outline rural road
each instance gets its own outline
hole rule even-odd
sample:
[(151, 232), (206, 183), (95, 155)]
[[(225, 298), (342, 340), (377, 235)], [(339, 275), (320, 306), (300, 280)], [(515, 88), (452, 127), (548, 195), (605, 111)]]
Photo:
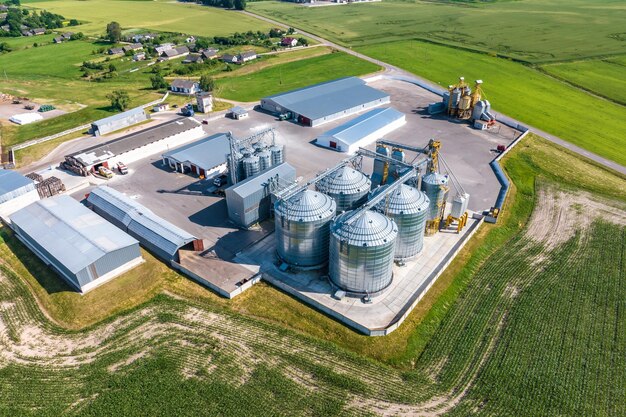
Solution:
[[(436, 91), (443, 91), (442, 87), (432, 82), (400, 68), (357, 52), (349, 48), (337, 44), (314, 34), (295, 28), (299, 34), (303, 35), (338, 50), (378, 65), (384, 68), (383, 76), (391, 78), (401, 79), (406, 81), (429, 86)], [(575, 153), (585, 157), (597, 163), (620, 173), (626, 176), (626, 167), (615, 162), (605, 158), (532, 126), (524, 122), (518, 121), (507, 116), (507, 118), (529, 128), (530, 131), (544, 138), (553, 143), (563, 147)], [(287, 28), (290, 26), (278, 21), (247, 11), (240, 11), (242, 13), (283, 28)]]

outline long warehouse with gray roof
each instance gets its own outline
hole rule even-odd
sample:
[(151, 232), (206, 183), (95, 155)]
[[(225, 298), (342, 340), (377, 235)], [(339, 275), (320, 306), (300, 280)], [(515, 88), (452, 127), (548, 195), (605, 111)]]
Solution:
[(117, 228), (69, 196), (61, 195), (35, 202), (11, 215), (12, 227), (20, 240), (44, 262), (61, 275), (70, 286), (83, 293), (98, 286), (138, 265), (143, 261), (137, 240)]
[(374, 107), (390, 103), (390, 96), (386, 93), (368, 86), (362, 79), (355, 77), (347, 77), (332, 81), (313, 85), (308, 87), (266, 97), (261, 100), (261, 108), (266, 111), (279, 114), (291, 113), (291, 119), (303, 125), (312, 127)]
[(204, 133), (200, 124), (191, 118), (180, 118), (175, 120), (160, 124), (141, 131), (118, 138), (66, 156), (65, 161), (65, 167), (87, 177), (92, 170), (97, 170), (101, 165), (112, 169), (117, 162), (130, 163), (151, 154), (164, 151), (171, 147), (176, 146), (201, 137)]
[(98, 214), (139, 241), (145, 248), (160, 258), (168, 262), (172, 261), (178, 261), (178, 250), (193, 243), (197, 238), (163, 219), (144, 206), (131, 199), (121, 192), (107, 186), (101, 186), (91, 191), (87, 199), (87, 205)]

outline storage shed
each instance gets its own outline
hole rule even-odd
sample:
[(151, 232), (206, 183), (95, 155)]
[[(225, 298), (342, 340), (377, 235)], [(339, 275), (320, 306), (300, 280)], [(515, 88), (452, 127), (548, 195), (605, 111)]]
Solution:
[(285, 184), (295, 182), (296, 176), (296, 172), (294, 168), (287, 163), (283, 163), (267, 170), (253, 177), (249, 178), (230, 187), (225, 190), (229, 218), (241, 227), (248, 227), (269, 217), (270, 213), (272, 182), (275, 184)]
[(355, 152), (361, 147), (365, 147), (406, 123), (406, 119), (404, 114), (392, 108), (387, 107), (372, 110), (324, 133), (315, 140), (318, 145), (339, 151), (351, 154)]
[(98, 136), (107, 134), (112, 132), (117, 131), (149, 119), (149, 115), (140, 107), (139, 107), (93, 122), (91, 126), (91, 131), (93, 135)]
[(8, 170), (0, 170), (0, 217), (4, 222), (10, 223), (9, 217), (11, 214), (40, 199), (35, 182), (31, 179), (24, 176), (16, 171)]
[(62, 195), (38, 201), (14, 213), (11, 217), (12, 226), (18, 238), (46, 264), (53, 268), (70, 286), (83, 293), (92, 289), (116, 277), (143, 262), (137, 240), (117, 228), (69, 196)]
[(315, 126), (371, 108), (389, 103), (391, 97), (386, 93), (368, 86), (362, 79), (355, 77), (347, 77), (267, 97), (261, 99), (261, 108), (271, 113), (282, 114), (290, 113), (290, 118), (305, 126)]
[(33, 123), (38, 121), (43, 120), (43, 116), (37, 113), (20, 113), (22, 114), (17, 114), (10, 117), (9, 119), (10, 121), (19, 125), (23, 125)]
[(141, 245), (154, 254), (167, 262), (178, 261), (178, 250), (187, 245), (191, 246), (197, 238), (160, 217), (142, 205), (120, 192), (107, 186), (101, 186), (91, 191), (87, 199), (87, 205), (98, 214), (139, 241)]
[(200, 123), (190, 118), (180, 118), (153, 127), (112, 140), (66, 156), (64, 167), (85, 176), (101, 165), (112, 169), (119, 161), (127, 164), (136, 161), (149, 155), (162, 152), (168, 149), (202, 137), (204, 133)]
[(162, 155), (163, 163), (182, 173), (189, 172), (196, 175), (207, 177), (223, 172), (226, 168), (226, 155), (230, 153), (230, 141), (226, 134), (216, 134), (180, 147)]

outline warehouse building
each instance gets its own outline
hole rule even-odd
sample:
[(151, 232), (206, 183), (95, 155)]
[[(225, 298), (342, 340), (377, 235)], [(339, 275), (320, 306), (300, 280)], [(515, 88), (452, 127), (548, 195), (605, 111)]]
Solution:
[(371, 108), (389, 103), (391, 98), (388, 94), (368, 86), (362, 79), (355, 77), (347, 77), (267, 97), (261, 100), (261, 108), (266, 111), (278, 114), (289, 114), (289, 118), (303, 125), (312, 127)]
[(171, 168), (182, 173), (189, 172), (207, 178), (218, 174), (226, 170), (226, 155), (230, 153), (230, 142), (227, 134), (216, 134), (175, 149), (162, 155), (163, 163), (168, 165)]
[(113, 168), (119, 161), (128, 164), (152, 154), (164, 152), (168, 149), (202, 137), (204, 133), (200, 124), (191, 118), (180, 118), (126, 136), (103, 143), (65, 157), (64, 167), (85, 176), (102, 166)]
[(230, 187), (225, 190), (229, 218), (241, 227), (248, 227), (269, 217), (271, 205), (271, 193), (273, 189), (280, 188), (288, 184), (294, 183), (296, 178), (296, 172), (294, 168), (287, 163), (282, 163), (253, 177), (249, 178)]
[(406, 119), (404, 114), (392, 108), (387, 107), (372, 110), (324, 133), (316, 139), (316, 143), (320, 146), (351, 154), (355, 153), (360, 147), (365, 147), (406, 123)]
[(0, 170), (0, 218), (7, 223), (10, 222), (9, 217), (10, 215), (32, 203), (38, 201), (40, 197), (34, 181), (15, 171), (9, 170)]
[(69, 285), (83, 293), (88, 291), (116, 277), (143, 262), (137, 240), (117, 228), (69, 196), (62, 195), (38, 201), (14, 213), (11, 217), (12, 226), (18, 238), (46, 264), (51, 267), (66, 280)]
[(163, 219), (144, 206), (131, 199), (123, 193), (106, 186), (101, 186), (91, 191), (87, 199), (87, 206), (93, 209), (98, 214), (122, 230), (138, 240), (142, 246), (166, 262), (179, 261), (178, 250), (184, 247), (197, 248), (197, 238)]
[(105, 135), (112, 132), (120, 130), (149, 119), (149, 115), (140, 107), (138, 107), (97, 121), (92, 123), (91, 128), (92, 134), (96, 136)]

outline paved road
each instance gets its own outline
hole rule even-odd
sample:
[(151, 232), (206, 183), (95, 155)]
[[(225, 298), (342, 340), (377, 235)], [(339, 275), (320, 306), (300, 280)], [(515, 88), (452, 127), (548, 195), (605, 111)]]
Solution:
[[(329, 46), (346, 53), (378, 65), (384, 68), (383, 75), (392, 78), (402, 79), (407, 81), (429, 86), (436, 91), (442, 91), (442, 87), (432, 82), (400, 68), (357, 52), (349, 48), (339, 45), (321, 37), (301, 30), (296, 28), (300, 34), (313, 39), (325, 45)], [(526, 126), (534, 133), (545, 138), (551, 142), (564, 147), (575, 153), (590, 159), (599, 164), (614, 170), (626, 176), (626, 167), (600, 156), (532, 126), (526, 123), (517, 121), (520, 124)], [(240, 12), (280, 27), (288, 28), (289, 26), (278, 21), (247, 11)]]

